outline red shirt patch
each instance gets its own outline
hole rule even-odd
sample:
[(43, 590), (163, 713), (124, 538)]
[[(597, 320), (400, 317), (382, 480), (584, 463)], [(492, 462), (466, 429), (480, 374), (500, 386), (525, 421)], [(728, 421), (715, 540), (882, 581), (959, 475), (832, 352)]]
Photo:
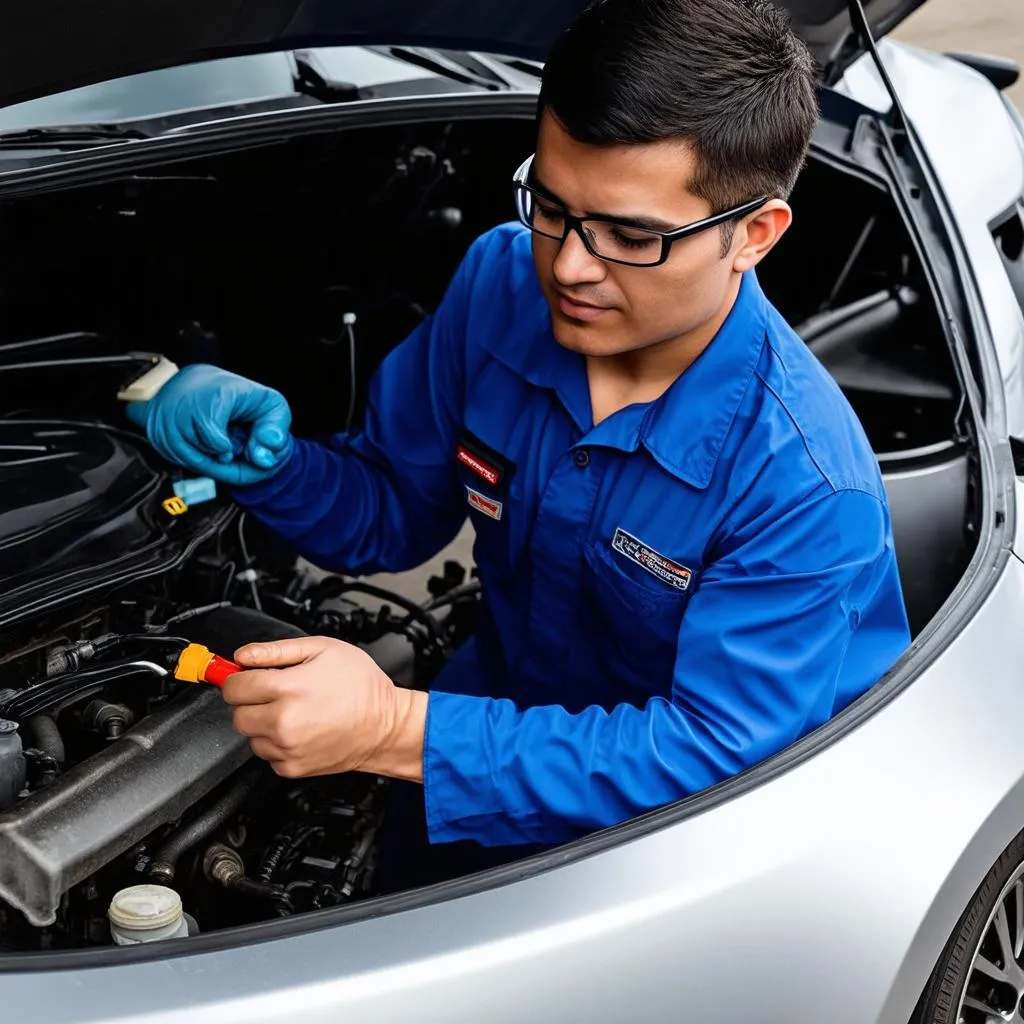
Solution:
[(487, 462), (472, 452), (464, 444), (458, 444), (456, 451), (457, 459), (464, 465), (492, 486), (496, 486), (500, 483), (502, 476), (501, 470)]
[(495, 520), (500, 520), (502, 515), (503, 503), (492, 498), (490, 498), (467, 486), (467, 499), (471, 507), (475, 508)]

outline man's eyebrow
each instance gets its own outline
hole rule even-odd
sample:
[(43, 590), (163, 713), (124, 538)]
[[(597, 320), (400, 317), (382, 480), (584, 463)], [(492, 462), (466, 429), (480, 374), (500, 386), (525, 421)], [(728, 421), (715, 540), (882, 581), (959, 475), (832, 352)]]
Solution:
[[(630, 216), (609, 214), (593, 211), (588, 211), (582, 216), (605, 219), (613, 221), (624, 226), (661, 232), (672, 232), (680, 226), (660, 219), (646, 216)], [(542, 184), (536, 175), (531, 175), (530, 185), (546, 197), (564, 207), (565, 203), (558, 195)]]
[(670, 223), (657, 218), (645, 216), (634, 217), (602, 214), (590, 212), (586, 216), (608, 218), (623, 226), (668, 233), (678, 229), (679, 225)]

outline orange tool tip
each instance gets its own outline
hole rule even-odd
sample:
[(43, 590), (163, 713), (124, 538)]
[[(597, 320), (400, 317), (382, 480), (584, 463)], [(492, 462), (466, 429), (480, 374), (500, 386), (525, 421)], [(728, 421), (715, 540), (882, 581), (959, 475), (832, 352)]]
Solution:
[(203, 645), (190, 644), (181, 652), (173, 673), (176, 679), (190, 683), (205, 682), (221, 687), (230, 675), (241, 671), (241, 667), (234, 662), (216, 655)]

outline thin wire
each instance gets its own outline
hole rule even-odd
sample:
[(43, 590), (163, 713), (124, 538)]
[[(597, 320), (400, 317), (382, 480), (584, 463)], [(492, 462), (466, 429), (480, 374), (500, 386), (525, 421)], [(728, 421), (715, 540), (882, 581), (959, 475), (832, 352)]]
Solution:
[(159, 625), (146, 627), (157, 633), (167, 628), (167, 626), (194, 618), (211, 611), (230, 605), (230, 601), (224, 600), (188, 609), (169, 618), (163, 623)]
[(347, 314), (345, 325), (348, 343), (350, 378), (350, 390), (348, 410), (346, 415), (345, 428), (347, 434), (350, 430), (355, 408), (356, 386), (356, 362), (354, 328), (354, 314)]
[(168, 669), (153, 662), (142, 660), (125, 663), (125, 668), (140, 668), (152, 672), (161, 677), (165, 677), (169, 675)]
[(228, 561), (225, 566), (226, 572), (226, 578), (221, 597), (223, 604), (231, 604), (228, 600), (232, 584), (234, 580), (237, 570), (237, 564), (233, 561)]
[(244, 535), (244, 525), (247, 514), (243, 512), (239, 517), (237, 531), (241, 550), (243, 557), (243, 563), (245, 568), (249, 568), (251, 564), (251, 557), (250, 557)]
[[(251, 572), (252, 559), (247, 546), (244, 535), (244, 525), (247, 514), (243, 512), (239, 517), (238, 526), (238, 535), (246, 572)], [(255, 608), (262, 612), (262, 606), (254, 574), (250, 574), (248, 578)]]
[[(140, 634), (119, 634), (116, 639), (102, 649), (106, 650), (110, 647), (129, 642), (158, 643), (167, 643), (186, 647), (190, 641), (183, 637), (173, 636), (155, 635), (147, 633)], [(181, 620), (176, 617), (169, 620), (165, 625)]]

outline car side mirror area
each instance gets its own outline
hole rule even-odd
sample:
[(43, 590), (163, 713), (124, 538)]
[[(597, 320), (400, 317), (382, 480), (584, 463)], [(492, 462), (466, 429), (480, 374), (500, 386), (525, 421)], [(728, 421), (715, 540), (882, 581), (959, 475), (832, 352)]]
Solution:
[(1019, 65), (1011, 59), (987, 54), (982, 54), (947, 51), (944, 55), (973, 69), (989, 80), (994, 87), (1001, 91), (1010, 88), (1020, 79), (1021, 69)]

